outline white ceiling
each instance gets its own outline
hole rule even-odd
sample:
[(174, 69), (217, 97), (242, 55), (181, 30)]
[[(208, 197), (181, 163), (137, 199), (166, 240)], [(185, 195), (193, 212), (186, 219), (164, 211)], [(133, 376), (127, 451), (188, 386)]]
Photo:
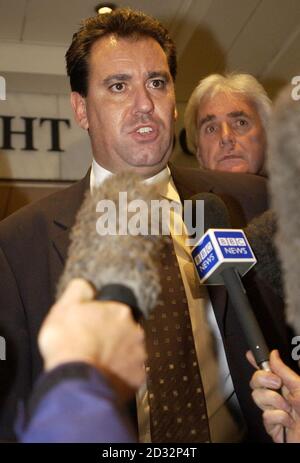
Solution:
[[(155, 16), (167, 26), (177, 45), (179, 69), (177, 84), (177, 100), (184, 103), (199, 79), (212, 72), (237, 70), (251, 73), (262, 80), (271, 96), (294, 75), (300, 75), (300, 0), (120, 0), (115, 2), (120, 6), (129, 6), (142, 10)], [(7, 91), (58, 93), (68, 93), (68, 84), (65, 74), (64, 54), (69, 44), (73, 32), (77, 30), (80, 20), (94, 14), (94, 6), (99, 2), (92, 0), (0, 0), (0, 74), (7, 78)]]

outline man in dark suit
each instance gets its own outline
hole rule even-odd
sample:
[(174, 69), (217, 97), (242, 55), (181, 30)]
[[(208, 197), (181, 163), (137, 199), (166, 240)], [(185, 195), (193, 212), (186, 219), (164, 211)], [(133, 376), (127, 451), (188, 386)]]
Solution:
[[(38, 330), (49, 308), (54, 303), (56, 286), (66, 258), (70, 231), (86, 190), (93, 189), (112, 173), (128, 170), (138, 172), (142, 177), (160, 185), (170, 199), (184, 200), (201, 191), (210, 191), (220, 195), (228, 206), (233, 226), (241, 226), (267, 208), (265, 180), (254, 176), (181, 169), (166, 166), (172, 150), (176, 112), (174, 90), (174, 81), (176, 73), (176, 59), (174, 45), (167, 32), (156, 20), (130, 10), (117, 10), (109, 15), (103, 15), (86, 20), (72, 42), (66, 56), (72, 90), (71, 101), (78, 125), (89, 132), (94, 159), (91, 170), (85, 178), (71, 187), (27, 207), (2, 222), (0, 226), (0, 334), (5, 337), (7, 345), (7, 360), (1, 363), (0, 423), (2, 439), (10, 439), (18, 399), (27, 397), (42, 366), (36, 343)], [(234, 314), (230, 309), (225, 291), (212, 291), (210, 295), (215, 314), (212, 310), (209, 298), (202, 287), (200, 296), (195, 294), (200, 287), (185, 274), (187, 253), (180, 255), (182, 248), (174, 244), (177, 259), (186, 294), (193, 329), (197, 358), (194, 366), (199, 364), (203, 382), (211, 441), (238, 441), (246, 436), (250, 439), (265, 440), (267, 435), (259, 422), (258, 414), (251, 400), (249, 385), (251, 369), (243, 357), (247, 348)], [(260, 294), (251, 280), (252, 293), (260, 322), (268, 329), (267, 337), (272, 346), (284, 332), (280, 313), (271, 312), (265, 302), (258, 303)], [(145, 390), (138, 406), (140, 436), (142, 441), (154, 441), (152, 415), (144, 405), (147, 395)], [(181, 417), (176, 417), (176, 432), (183, 427)], [(159, 437), (160, 441), (172, 441), (173, 437), (166, 435)], [(206, 339), (201, 330), (209, 337), (210, 346), (200, 344)], [(184, 327), (178, 340), (188, 336)], [(189, 442), (193, 442), (196, 430), (192, 429)], [(187, 403), (188, 408), (194, 410), (194, 404)], [(170, 415), (170, 427), (175, 418)], [(173, 389), (174, 397), (179, 394)]]

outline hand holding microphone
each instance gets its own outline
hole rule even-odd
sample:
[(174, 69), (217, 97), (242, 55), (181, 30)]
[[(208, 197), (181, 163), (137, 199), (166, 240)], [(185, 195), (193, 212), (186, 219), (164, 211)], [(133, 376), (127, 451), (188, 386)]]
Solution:
[(26, 443), (97, 442), (134, 442), (136, 438), (134, 428), (131, 424), (128, 412), (122, 405), (145, 380), (144, 362), (146, 357), (143, 329), (133, 320), (129, 306), (120, 303), (95, 301), (93, 287), (83, 279), (73, 279), (59, 299), (50, 310), (42, 325), (38, 339), (39, 349), (44, 360), (45, 372), (41, 375), (34, 388), (26, 408), (26, 414), (20, 414), (17, 430), (19, 440)]
[(73, 362), (83, 362), (93, 366), (106, 376), (122, 398), (127, 399), (127, 395), (136, 390), (145, 380), (144, 364), (146, 357), (144, 341), (144, 333), (142, 329), (133, 319), (129, 307), (118, 302), (99, 302), (94, 300), (94, 292), (90, 284), (82, 279), (74, 279), (69, 284), (60, 298), (50, 310), (40, 330), (38, 340), (39, 349), (44, 361), (44, 367), (47, 372), (62, 364)]
[[(252, 396), (255, 403), (263, 412), (264, 427), (275, 443), (300, 443), (300, 376), (296, 373), (283, 362), (280, 357), (278, 351), (272, 351), (270, 355), (270, 363), (271, 371), (269, 372), (259, 370), (254, 373), (249, 386), (253, 389)], [(249, 351), (246, 357), (253, 367), (257, 369), (257, 366)]]

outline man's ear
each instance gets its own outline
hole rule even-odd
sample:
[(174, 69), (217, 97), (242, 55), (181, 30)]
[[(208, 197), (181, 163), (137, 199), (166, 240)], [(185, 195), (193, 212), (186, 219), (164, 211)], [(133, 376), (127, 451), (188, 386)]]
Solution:
[(174, 120), (177, 121), (178, 115), (177, 107), (175, 107), (174, 112)]
[(72, 106), (77, 124), (82, 128), (86, 130), (88, 130), (89, 126), (88, 121), (86, 109), (86, 102), (84, 97), (82, 96), (77, 92), (72, 92), (70, 97), (71, 105)]

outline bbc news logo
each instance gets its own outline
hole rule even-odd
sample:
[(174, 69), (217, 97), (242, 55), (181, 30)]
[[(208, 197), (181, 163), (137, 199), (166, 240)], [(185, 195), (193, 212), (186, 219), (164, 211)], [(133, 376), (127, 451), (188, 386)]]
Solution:
[(204, 261), (209, 254), (213, 251), (213, 248), (211, 242), (207, 242), (209, 243), (201, 250), (199, 254), (195, 256), (195, 262), (198, 266), (202, 261)]
[(4, 77), (2, 76), (0, 76), (0, 100), (6, 100), (6, 82)]
[(291, 94), (292, 99), (295, 101), (299, 101), (300, 99), (300, 76), (294, 76), (291, 81), (291, 84), (295, 86), (292, 91)]
[(6, 360), (6, 342), (4, 338), (5, 337), (0, 336), (0, 361), (2, 360)]
[(246, 243), (244, 239), (242, 238), (229, 238), (231, 237), (226, 238), (221, 237), (217, 239), (220, 245), (221, 246), (246, 246)]

